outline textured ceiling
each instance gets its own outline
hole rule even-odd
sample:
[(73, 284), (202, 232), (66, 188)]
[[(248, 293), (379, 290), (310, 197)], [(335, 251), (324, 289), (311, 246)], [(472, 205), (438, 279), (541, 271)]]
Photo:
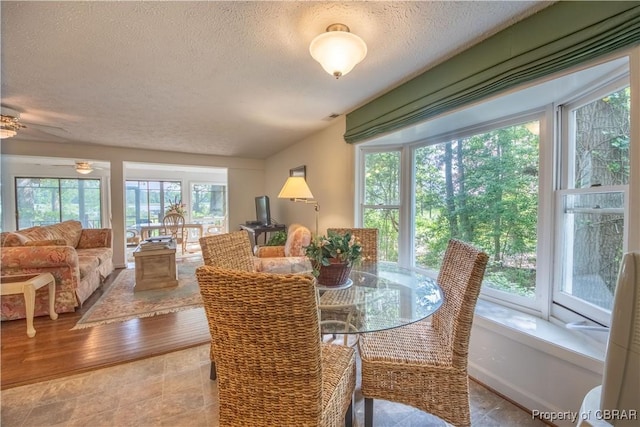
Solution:
[[(552, 3), (539, 1), (311, 2), (154, 2), (21, 2), (1, 1), (2, 76), (2, 105), (19, 111), (27, 127), (16, 138), (70, 142), (255, 158), (266, 158), (328, 125), (329, 114), (344, 114), (462, 50)], [(309, 42), (334, 22), (345, 23), (368, 44), (368, 55), (352, 72), (336, 81), (308, 53)]]

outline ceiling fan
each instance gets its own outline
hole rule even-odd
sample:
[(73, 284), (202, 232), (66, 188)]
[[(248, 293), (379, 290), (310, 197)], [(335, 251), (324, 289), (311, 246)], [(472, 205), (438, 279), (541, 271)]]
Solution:
[(0, 139), (10, 138), (16, 135), (18, 130), (27, 127), (19, 123), (19, 114), (11, 110), (3, 106), (2, 108), (2, 112), (0, 116)]
[(89, 174), (95, 170), (103, 170), (103, 168), (94, 166), (94, 162), (81, 160), (76, 160), (74, 166), (74, 168), (77, 173), (85, 175), (85, 174)]
[(89, 174), (96, 170), (103, 170), (106, 168), (102, 167), (95, 166), (94, 162), (90, 161), (82, 160), (75, 160), (72, 165), (70, 161), (67, 163), (54, 164), (47, 162), (35, 163), (36, 166), (51, 167), (55, 167), (68, 168), (73, 167), (76, 172), (84, 175)]
[(29, 122), (21, 119), (20, 112), (12, 108), (3, 105), (1, 106), (0, 123), (0, 139), (6, 139), (15, 136), (23, 129), (32, 129), (56, 137), (61, 137), (50, 131), (60, 131), (64, 133), (68, 132), (64, 129), (59, 127)]

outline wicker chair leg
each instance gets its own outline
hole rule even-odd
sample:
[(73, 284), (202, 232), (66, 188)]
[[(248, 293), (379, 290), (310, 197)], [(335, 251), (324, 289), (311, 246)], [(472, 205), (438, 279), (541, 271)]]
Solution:
[(365, 398), (364, 401), (365, 408), (364, 409), (364, 421), (365, 427), (373, 427), (373, 399), (371, 398)]
[(211, 361), (210, 372), (210, 380), (216, 381), (215, 380), (217, 379), (216, 366), (214, 361)]
[(353, 395), (350, 402), (350, 404), (345, 415), (345, 427), (352, 427), (353, 425)]

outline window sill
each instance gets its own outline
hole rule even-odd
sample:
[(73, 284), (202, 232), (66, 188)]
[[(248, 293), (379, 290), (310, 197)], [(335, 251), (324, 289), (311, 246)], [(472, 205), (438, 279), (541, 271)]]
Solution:
[(535, 316), (488, 301), (479, 299), (475, 310), (474, 325), (486, 328), (515, 341), (531, 347), (555, 357), (568, 361), (601, 374), (605, 352), (605, 345), (588, 338), (584, 334), (567, 329)]

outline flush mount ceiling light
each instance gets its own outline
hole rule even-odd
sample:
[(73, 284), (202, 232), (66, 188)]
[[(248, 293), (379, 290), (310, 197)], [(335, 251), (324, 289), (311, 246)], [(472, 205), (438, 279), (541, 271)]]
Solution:
[(348, 73), (360, 62), (364, 59), (367, 53), (367, 47), (364, 41), (356, 35), (350, 32), (349, 27), (343, 24), (333, 24), (327, 27), (326, 32), (315, 37), (312, 41), (309, 48), (311, 56), (320, 63), (324, 70), (338, 79), (340, 77)]
[(90, 163), (91, 162), (76, 161), (75, 165), (75, 169), (77, 173), (84, 174), (88, 174), (94, 171), (93, 170), (93, 169)]
[(2, 113), (0, 116), (0, 139), (4, 139), (12, 137), (16, 135), (18, 130), (26, 127), (19, 123), (19, 113), (13, 110), (7, 109), (9, 108), (2, 107)]

